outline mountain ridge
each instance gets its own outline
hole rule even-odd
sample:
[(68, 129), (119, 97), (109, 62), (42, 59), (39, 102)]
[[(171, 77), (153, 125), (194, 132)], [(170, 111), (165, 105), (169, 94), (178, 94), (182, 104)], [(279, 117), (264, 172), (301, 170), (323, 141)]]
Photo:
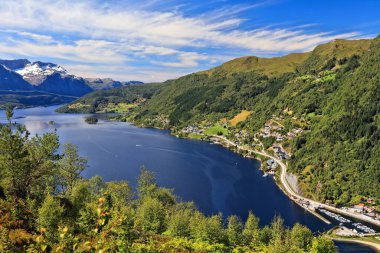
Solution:
[[(27, 59), (17, 59), (15, 60), (0, 60), (0, 90), (9, 91), (12, 96), (11, 101), (18, 101), (16, 106), (20, 106), (19, 101), (31, 101), (31, 100), (18, 97), (15, 91), (20, 91), (20, 96), (24, 96), (23, 91), (35, 91), (38, 93), (29, 93), (32, 94), (41, 94), (39, 92), (55, 93), (52, 97), (47, 99), (47, 101), (68, 101), (66, 96), (63, 100), (57, 100), (56, 95), (80, 97), (92, 91), (107, 89), (133, 84), (140, 84), (143, 82), (133, 81), (124, 82), (116, 81), (110, 78), (100, 78), (94, 79), (88, 78), (84, 78), (70, 74), (66, 69), (61, 66), (54, 63), (37, 61), (32, 62)], [(0, 95), (0, 104), (3, 104), (10, 99)], [(46, 102), (46, 106), (50, 104), (50, 102)], [(29, 106), (32, 104), (25, 104), (25, 106)]]

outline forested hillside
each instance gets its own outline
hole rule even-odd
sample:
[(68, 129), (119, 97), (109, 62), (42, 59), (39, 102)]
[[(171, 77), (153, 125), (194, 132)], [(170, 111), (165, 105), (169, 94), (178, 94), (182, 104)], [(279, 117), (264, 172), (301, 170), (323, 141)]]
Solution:
[(122, 181), (105, 183), (99, 176), (88, 179), (81, 178), (81, 173), (86, 167), (87, 160), (79, 156), (77, 148), (69, 144), (64, 147), (62, 154), (58, 154), (59, 142), (56, 132), (46, 133), (41, 136), (30, 136), (25, 127), (12, 125), (12, 111), (9, 107), (6, 112), (9, 122), (0, 128), (0, 253), (31, 252), (154, 252), (161, 253), (174, 252), (300, 252), (327, 253), (336, 251), (333, 242), (326, 237), (313, 235), (309, 229), (298, 224), (291, 228), (285, 228), (280, 217), (275, 217), (271, 225), (259, 228), (257, 219), (251, 212), (245, 222), (234, 215), (226, 220), (219, 214), (208, 217), (197, 210), (193, 203), (179, 202), (171, 189), (157, 187), (154, 175), (143, 167), (138, 180), (137, 191), (132, 190), (128, 182)]
[[(231, 135), (243, 129), (250, 133), (258, 132), (273, 115), (281, 115), (289, 125), (293, 125), (292, 118), (305, 122), (304, 133), (289, 143), (289, 148), (293, 154), (290, 163), (289, 169), (298, 174), (301, 187), (305, 195), (324, 201), (330, 200), (337, 204), (356, 203), (370, 197), (380, 200), (379, 138), (380, 64), (380, 37), (373, 40), (360, 40), (354, 41), (338, 40), (319, 46), (309, 54), (293, 55), (285, 60), (280, 58), (269, 59), (259, 68), (246, 58), (238, 59), (209, 71), (193, 74), (168, 82), (159, 93), (137, 110), (134, 120), (144, 125), (163, 126), (157, 118), (167, 119), (164, 123), (168, 122), (167, 127), (179, 129), (188, 125), (212, 124), (224, 118), (230, 119), (243, 110), (252, 112), (251, 117), (234, 127), (229, 126)], [(247, 71), (247, 67), (252, 67), (252, 71)], [(285, 61), (286, 67), (281, 67)]]
[(77, 98), (75, 97), (55, 94), (46, 92), (34, 91), (20, 91), (0, 90), (0, 108), (3, 109), (5, 108), (7, 104), (11, 104), (15, 107), (21, 108), (26, 107), (42, 106), (51, 105), (57, 105), (71, 102)]
[[(380, 171), (379, 167), (380, 143), (380, 103), (380, 37), (372, 40), (335, 40), (329, 43), (317, 46), (312, 52), (266, 59), (255, 57), (245, 57), (233, 60), (213, 69), (189, 75), (165, 82), (159, 90), (148, 100), (136, 107), (124, 117), (141, 125), (168, 128), (178, 134), (191, 125), (207, 129), (215, 124), (224, 125), (226, 133), (220, 132), (230, 138), (242, 135), (246, 136), (242, 143), (251, 144), (255, 133), (260, 133), (272, 118), (281, 119), (283, 129), (281, 134), (287, 138), (281, 143), (291, 155), (288, 168), (299, 176), (299, 184), (304, 195), (322, 201), (330, 201), (337, 205), (342, 205), (364, 201), (370, 198), (380, 201)], [(234, 125), (230, 120), (245, 111), (248, 116)], [(269, 148), (276, 138), (263, 138), (264, 145)], [(292, 130), (298, 130), (301, 134), (293, 135)]]
[(123, 110), (131, 108), (152, 97), (160, 88), (163, 84), (158, 83), (156, 84), (145, 84), (131, 85), (120, 87), (114, 89), (108, 90), (101, 90), (90, 93), (71, 103), (62, 107), (57, 111), (61, 112), (91, 113), (100, 112), (116, 112), (119, 110)]

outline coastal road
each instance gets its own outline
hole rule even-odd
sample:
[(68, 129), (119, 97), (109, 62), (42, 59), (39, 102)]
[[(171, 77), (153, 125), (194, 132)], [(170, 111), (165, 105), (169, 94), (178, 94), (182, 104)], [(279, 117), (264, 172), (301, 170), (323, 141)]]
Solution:
[[(369, 223), (374, 224), (380, 227), (380, 220), (375, 220), (365, 215), (361, 214), (357, 214), (349, 212), (343, 209), (333, 207), (299, 195), (293, 190), (286, 180), (287, 168), (286, 164), (277, 158), (263, 151), (259, 151), (246, 148), (235, 143), (225, 138), (227, 137), (214, 135), (213, 137), (215, 137), (224, 141), (228, 144), (236, 147), (241, 150), (244, 150), (264, 156), (274, 160), (280, 165), (281, 169), (281, 174), (280, 179), (283, 186), (288, 196), (292, 196), (305, 201), (309, 201), (310, 205), (314, 208), (320, 207), (331, 211), (337, 213), (364, 221)], [(311, 209), (305, 208), (307, 210), (315, 214)], [(295, 199), (290, 198), (293, 200)]]

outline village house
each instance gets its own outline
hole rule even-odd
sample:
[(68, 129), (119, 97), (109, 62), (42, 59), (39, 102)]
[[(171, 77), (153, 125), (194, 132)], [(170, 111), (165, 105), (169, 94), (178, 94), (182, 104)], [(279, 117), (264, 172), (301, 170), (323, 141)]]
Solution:
[(292, 132), (295, 134), (301, 134), (303, 131), (303, 129), (299, 128), (294, 128), (296, 129), (292, 129)]
[(269, 174), (274, 175), (276, 170), (278, 166), (278, 163), (274, 160), (272, 159), (270, 159), (266, 161), (267, 166), (266, 169), (266, 173)]
[(204, 131), (198, 128), (200, 127), (195, 126), (191, 125), (193, 126), (188, 126), (182, 129), (182, 132), (187, 133), (202, 134), (203, 132)]
[(290, 154), (289, 154), (285, 151), (283, 150), (281, 146), (277, 144), (273, 144), (272, 149), (273, 147), (273, 149), (276, 154), (281, 160), (288, 159), (290, 158)]
[(363, 213), (364, 211), (365, 204), (364, 203), (360, 203), (356, 205), (355, 205), (352, 207), (353, 211), (359, 213)]

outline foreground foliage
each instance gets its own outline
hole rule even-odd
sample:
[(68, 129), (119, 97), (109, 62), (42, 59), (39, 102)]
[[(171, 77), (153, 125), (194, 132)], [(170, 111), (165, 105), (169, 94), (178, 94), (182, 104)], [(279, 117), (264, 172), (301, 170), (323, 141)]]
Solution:
[(62, 156), (57, 154), (59, 143), (57, 133), (49, 133), (31, 137), (26, 129), (12, 124), (12, 110), (8, 107), (7, 114), (9, 124), (2, 126), (0, 133), (0, 252), (168, 252), (336, 252), (332, 241), (321, 236), (315, 237), (308, 228), (298, 224), (290, 229), (284, 227), (282, 219), (276, 216), (271, 225), (260, 229), (258, 220), (251, 212), (245, 222), (234, 215), (225, 220), (220, 214), (207, 217), (197, 210), (193, 203), (178, 202), (172, 190), (158, 187), (154, 175), (142, 166), (138, 182), (137, 192), (133, 191), (128, 182), (122, 181), (105, 183), (98, 177), (83, 179), (80, 175), (86, 166), (86, 159), (79, 157), (77, 148), (72, 145), (65, 145)]

